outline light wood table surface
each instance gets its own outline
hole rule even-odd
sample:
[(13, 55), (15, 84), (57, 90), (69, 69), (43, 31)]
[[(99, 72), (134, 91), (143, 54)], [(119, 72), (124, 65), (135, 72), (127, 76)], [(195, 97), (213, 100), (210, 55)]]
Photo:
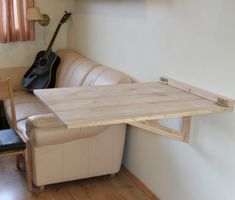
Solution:
[(195, 95), (168, 85), (165, 85), (161, 83), (132, 83), (130, 84), (123, 84), (108, 86), (77, 87), (71, 88), (61, 88), (41, 90), (35, 90), (34, 94), (65, 124), (67, 128), (76, 128), (123, 123), (130, 123), (141, 121), (191, 116), (207, 114), (212, 113), (232, 111), (232, 107), (225, 107), (217, 105), (215, 102)]

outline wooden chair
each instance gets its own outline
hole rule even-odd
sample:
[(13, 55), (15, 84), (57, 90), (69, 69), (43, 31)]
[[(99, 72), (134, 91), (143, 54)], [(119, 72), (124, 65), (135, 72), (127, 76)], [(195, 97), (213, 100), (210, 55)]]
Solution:
[(8, 80), (0, 80), (0, 100), (4, 100), (9, 99), (10, 103), (11, 112), (12, 118), (12, 129), (10, 129), (0, 130), (0, 157), (5, 156), (17, 156), (17, 168), (20, 168), (20, 156), (23, 156), (25, 161), (26, 174), (28, 189), (30, 191), (32, 191), (32, 184), (29, 157), (27, 140), (28, 139), (24, 137), (22, 133), (18, 130), (16, 120), (16, 114), (14, 104), (13, 94), (9, 78)]

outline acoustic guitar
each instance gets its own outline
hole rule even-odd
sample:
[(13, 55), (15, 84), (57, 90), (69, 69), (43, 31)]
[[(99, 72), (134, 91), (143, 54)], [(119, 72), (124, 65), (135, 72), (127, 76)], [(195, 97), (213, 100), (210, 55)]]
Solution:
[(62, 24), (66, 23), (66, 21), (70, 18), (71, 14), (66, 11), (64, 15), (61, 19), (52, 38), (48, 47), (46, 51), (41, 51), (37, 54), (34, 62), (22, 79), (22, 84), (27, 90), (31, 91), (35, 89), (39, 89), (52, 88), (55, 86), (57, 68), (60, 62), (60, 58), (52, 51), (52, 47), (60, 29)]

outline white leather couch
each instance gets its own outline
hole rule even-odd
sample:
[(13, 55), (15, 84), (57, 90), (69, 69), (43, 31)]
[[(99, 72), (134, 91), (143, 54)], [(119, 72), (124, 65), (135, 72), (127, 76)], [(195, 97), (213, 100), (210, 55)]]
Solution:
[[(17, 115), (17, 123), (19, 128), (29, 139), (33, 179), (33, 183), (37, 186), (43, 186), (49, 184), (97, 176), (117, 173), (120, 169), (122, 159), (126, 128), (126, 124), (121, 124), (109, 126), (103, 126), (91, 128), (73, 129), (66, 129), (63, 125), (34, 95), (23, 90), (20, 84), (21, 79), (27, 68), (7, 68), (5, 69), (0, 69), (0, 78), (3, 79), (10, 77), (11, 78), (14, 91), (14, 96)], [(56, 52), (62, 59), (57, 71), (57, 78), (56, 87), (73, 87), (116, 84), (125, 83), (130, 83), (131, 79), (127, 75), (115, 70), (98, 64), (71, 50), (60, 50)], [(5, 111), (8, 122), (11, 123), (9, 103), (5, 102)]]

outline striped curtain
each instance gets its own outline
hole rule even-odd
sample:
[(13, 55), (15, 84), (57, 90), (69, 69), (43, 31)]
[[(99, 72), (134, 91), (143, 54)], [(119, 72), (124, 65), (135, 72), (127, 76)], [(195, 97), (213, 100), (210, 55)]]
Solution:
[(20, 41), (34, 40), (35, 35), (34, 32), (34, 27), (33, 23), (26, 20), (26, 12), (27, 8), (34, 7), (34, 0), (0, 0), (0, 43), (4, 43)]

